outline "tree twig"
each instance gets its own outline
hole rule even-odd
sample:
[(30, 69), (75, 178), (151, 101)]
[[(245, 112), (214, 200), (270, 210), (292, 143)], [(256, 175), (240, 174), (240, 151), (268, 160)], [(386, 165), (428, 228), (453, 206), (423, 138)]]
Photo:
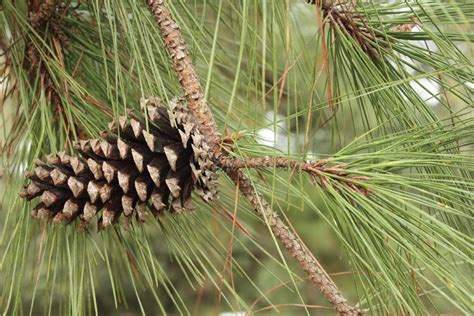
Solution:
[(365, 187), (359, 183), (369, 179), (368, 177), (356, 175), (351, 175), (347, 165), (337, 165), (327, 166), (331, 159), (325, 159), (317, 161), (306, 161), (290, 160), (285, 157), (271, 157), (267, 156), (263, 157), (251, 158), (244, 160), (232, 157), (228, 155), (222, 155), (218, 161), (219, 167), (224, 168), (238, 169), (247, 168), (275, 167), (278, 168), (289, 168), (292, 170), (301, 170), (309, 175), (314, 185), (325, 189), (330, 182), (333, 181), (339, 183), (349, 189), (363, 194), (368, 197), (370, 191)]
[[(55, 121), (61, 115), (67, 123), (68, 131), (72, 125), (76, 132), (82, 133), (74, 122), (70, 121), (64, 113), (64, 104), (60, 96), (64, 94), (60, 86), (55, 81), (55, 75), (49, 68), (46, 61), (50, 58), (53, 58), (48, 47), (51, 38), (52, 44), (51, 50), (55, 52), (64, 69), (64, 51), (69, 47), (69, 39), (61, 26), (62, 21), (58, 17), (59, 13), (66, 14), (69, 6), (61, 6), (58, 0), (31, 0), (28, 5), (28, 20), (33, 30), (26, 38), (24, 68), (30, 77), (33, 83), (39, 74), (41, 87), (53, 108), (53, 117)], [(67, 85), (65, 93), (67, 96)]]
[(226, 155), (220, 147), (220, 134), (212, 114), (205, 99), (204, 94), (187, 49), (182, 35), (177, 24), (174, 20), (165, 0), (145, 0), (159, 27), (160, 33), (173, 63), (174, 68), (181, 84), (190, 109), (196, 117), (197, 121), (201, 124), (200, 129), (201, 133), (207, 137), (215, 156), (215, 160), (239, 188), (242, 195), (246, 197), (254, 208), (257, 214), (268, 222), (273, 233), (282, 243), (287, 251), (292, 255), (325, 297), (333, 306), (336, 311), (343, 315), (357, 315), (362, 314), (358, 308), (350, 306), (330, 277), (305, 245), (280, 218), (277, 213), (273, 211), (269, 204), (262, 195), (255, 190), (250, 181), (242, 171), (234, 166), (222, 164)]
[(212, 114), (204, 97), (203, 90), (201, 86), (184, 40), (178, 25), (173, 18), (164, 0), (145, 0), (159, 27), (161, 36), (170, 56), (179, 81), (182, 87), (189, 108), (192, 112), (200, 125), (200, 132), (208, 137), (208, 142), (212, 151), (217, 155), (220, 151), (220, 134)]
[(270, 205), (262, 195), (255, 190), (250, 181), (240, 169), (230, 168), (223, 168), (236, 185), (238, 185), (243, 196), (245, 196), (254, 208), (259, 216), (266, 219), (275, 237), (279, 239), (285, 248), (296, 260), (300, 266), (309, 276), (312, 281), (331, 304), (336, 311), (342, 315), (357, 315), (361, 314), (359, 309), (349, 305), (347, 301), (339, 290), (334, 282), (311, 252), (302, 241), (282, 220), (277, 213), (273, 211)]

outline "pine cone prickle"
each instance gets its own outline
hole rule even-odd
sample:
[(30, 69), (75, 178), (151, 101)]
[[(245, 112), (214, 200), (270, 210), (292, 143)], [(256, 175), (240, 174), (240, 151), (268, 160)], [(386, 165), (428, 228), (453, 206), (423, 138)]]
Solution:
[(36, 218), (44, 218), (68, 224), (77, 218), (81, 218), (81, 227), (87, 225), (103, 209), (99, 222), (99, 228), (116, 223), (123, 214), (128, 225), (135, 213), (139, 222), (144, 220), (148, 205), (155, 217), (168, 209), (171, 213), (192, 210), (191, 195), (194, 191), (206, 201), (216, 198), (216, 178), (215, 167), (205, 139), (200, 133), (192, 116), (185, 107), (181, 99), (176, 98), (171, 101), (169, 110), (155, 96), (141, 101), (144, 114), (141, 119), (136, 117), (119, 117), (118, 122), (109, 124), (110, 132), (103, 135), (104, 139), (82, 140), (73, 145), (80, 155), (70, 156), (63, 152), (49, 155), (46, 163), (35, 161), (36, 167), (33, 173), (26, 174), (31, 181), (19, 195), (29, 200), (39, 196), (41, 201), (32, 211), (32, 216)]

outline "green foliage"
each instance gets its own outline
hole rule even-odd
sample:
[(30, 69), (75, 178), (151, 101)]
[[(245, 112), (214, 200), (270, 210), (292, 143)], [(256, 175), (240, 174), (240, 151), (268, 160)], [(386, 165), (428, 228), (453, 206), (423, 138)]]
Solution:
[[(331, 164), (347, 164), (352, 174), (368, 178), (353, 181), (371, 192), (366, 196), (341, 184), (333, 174), (325, 188), (314, 187), (306, 176), (294, 170), (247, 170), (256, 188), (265, 194), (276, 210), (291, 221), (317, 255), (327, 240), (334, 240), (328, 252), (337, 253), (336, 258), (322, 263), (337, 262), (335, 270), (351, 270), (337, 280), (355, 303), (376, 313), (400, 312), (414, 314), (433, 312), (469, 312), (472, 294), (472, 230), (474, 181), (472, 88), (473, 68), (466, 51), (472, 50), (474, 3), (453, 1), (426, 1), (408, 2), (360, 1), (353, 22), (367, 33), (365, 41), (377, 54), (372, 56), (339, 24), (331, 24), (320, 9), (303, 1), (197, 0), (168, 2), (188, 42), (195, 65), (211, 107), (222, 131), (228, 130), (238, 138), (233, 153), (240, 158), (284, 155), (297, 160), (331, 158)], [(197, 311), (258, 310), (269, 306), (284, 312), (289, 308), (278, 304), (301, 304), (297, 313), (325, 303), (305, 280), (246, 202), (236, 196), (236, 188), (221, 174), (220, 200), (209, 205), (197, 201), (196, 213), (176, 216), (168, 215), (127, 231), (118, 226), (96, 234), (94, 226), (84, 233), (76, 233), (76, 224), (63, 228), (30, 219), (30, 205), (17, 198), (27, 170), (31, 169), (33, 159), (62, 150), (71, 151), (73, 141), (83, 137), (97, 137), (111, 119), (138, 109), (140, 96), (157, 95), (167, 101), (181, 91), (152, 17), (142, 1), (82, 1), (77, 8), (59, 9), (57, 24), (69, 41), (59, 41), (49, 24), (41, 35), (28, 24), (26, 3), (4, 0), (0, 14), (2, 49), (10, 62), (5, 81), (15, 92), (3, 101), (3, 176), (0, 249), (0, 312), (7, 314), (97, 314), (102, 310), (129, 309), (137, 312), (191, 314)], [(29, 74), (25, 59), (27, 43), (34, 45), (43, 68)], [(53, 103), (44, 88), (45, 70), (61, 101)], [(352, 4), (334, 8), (352, 13)]]

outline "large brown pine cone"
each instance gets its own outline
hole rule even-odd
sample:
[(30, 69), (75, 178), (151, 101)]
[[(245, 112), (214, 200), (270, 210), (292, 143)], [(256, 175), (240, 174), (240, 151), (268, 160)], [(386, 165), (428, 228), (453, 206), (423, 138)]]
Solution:
[(216, 196), (216, 175), (208, 145), (196, 127), (193, 117), (182, 104), (182, 100), (176, 98), (171, 101), (169, 110), (161, 104), (158, 98), (151, 98), (143, 101), (142, 108), (148, 119), (120, 117), (118, 123), (110, 123), (110, 133), (104, 133), (104, 140), (93, 139), (79, 142), (74, 146), (80, 155), (70, 156), (64, 153), (52, 154), (47, 157), (47, 164), (37, 160), (34, 172), (26, 175), (32, 182), (23, 188), (21, 196), (29, 200), (39, 196), (41, 201), (32, 211), (33, 217), (52, 219), (56, 222), (70, 223), (79, 216), (84, 226), (103, 209), (99, 222), (100, 228), (117, 222), (122, 213), (129, 224), (134, 210), (139, 221), (143, 220), (148, 205), (155, 216), (167, 209), (174, 213), (192, 209), (191, 194), (193, 190), (207, 202)]

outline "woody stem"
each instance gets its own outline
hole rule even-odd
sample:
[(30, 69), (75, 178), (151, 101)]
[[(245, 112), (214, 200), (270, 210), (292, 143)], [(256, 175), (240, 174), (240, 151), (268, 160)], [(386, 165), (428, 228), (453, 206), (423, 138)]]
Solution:
[(225, 171), (239, 189), (242, 195), (246, 197), (254, 208), (257, 214), (267, 222), (275, 236), (279, 239), (287, 251), (296, 259), (298, 263), (325, 297), (333, 306), (336, 311), (343, 315), (360, 315), (360, 310), (349, 305), (331, 278), (303, 242), (281, 219), (262, 195), (256, 191), (249, 178), (236, 166), (219, 163), (225, 160), (226, 155), (220, 145), (220, 134), (212, 114), (205, 99), (204, 94), (184, 41), (183, 37), (177, 24), (174, 20), (165, 0), (146, 0), (147, 5), (158, 25), (161, 36), (167, 49), (180, 82), (189, 107), (199, 124), (201, 133), (207, 137), (215, 158), (216, 163)]

